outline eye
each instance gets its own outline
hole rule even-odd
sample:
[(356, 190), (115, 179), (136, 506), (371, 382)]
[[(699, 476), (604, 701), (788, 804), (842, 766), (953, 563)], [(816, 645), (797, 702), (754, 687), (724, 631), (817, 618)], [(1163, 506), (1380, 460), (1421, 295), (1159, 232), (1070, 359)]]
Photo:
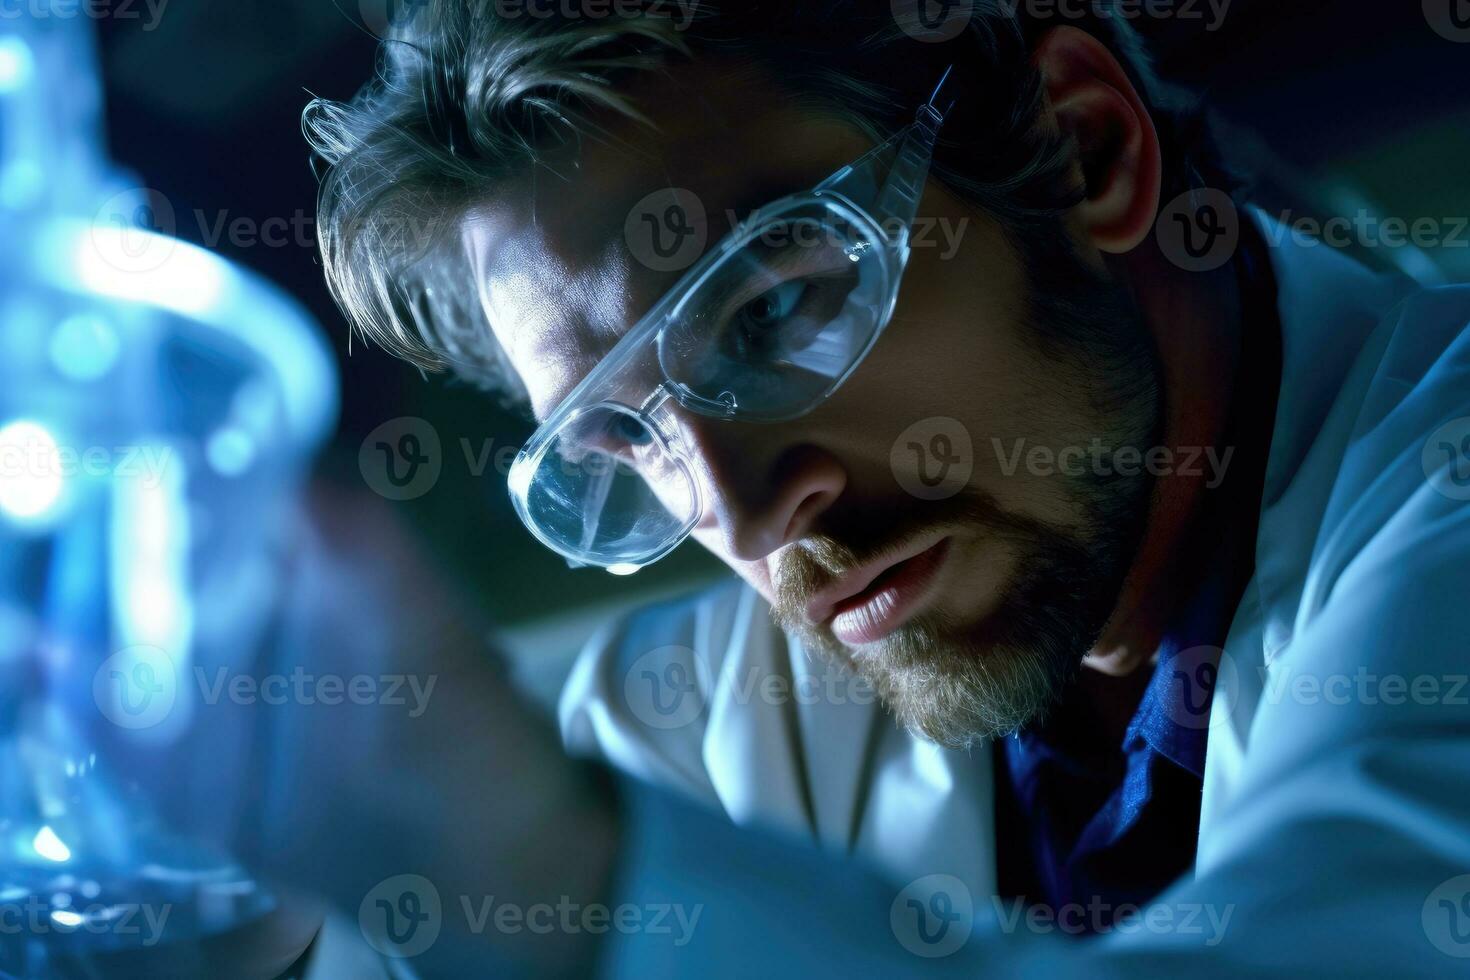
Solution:
[(806, 280), (794, 279), (781, 284), (750, 301), (741, 308), (736, 319), (743, 340), (756, 346), (773, 342), (781, 326), (796, 310), (807, 288)]
[(614, 415), (608, 426), (609, 435), (618, 441), (632, 447), (642, 447), (652, 442), (653, 437), (647, 426), (639, 418), (619, 412)]

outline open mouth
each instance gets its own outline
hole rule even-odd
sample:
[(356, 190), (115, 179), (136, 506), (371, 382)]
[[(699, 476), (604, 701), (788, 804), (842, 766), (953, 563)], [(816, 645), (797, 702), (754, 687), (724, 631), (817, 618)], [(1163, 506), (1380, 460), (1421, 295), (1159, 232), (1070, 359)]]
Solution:
[(932, 595), (934, 584), (948, 554), (950, 539), (946, 537), (922, 552), (888, 567), (859, 592), (841, 600), (832, 607), (831, 630), (838, 640), (850, 647), (879, 641), (919, 612)]

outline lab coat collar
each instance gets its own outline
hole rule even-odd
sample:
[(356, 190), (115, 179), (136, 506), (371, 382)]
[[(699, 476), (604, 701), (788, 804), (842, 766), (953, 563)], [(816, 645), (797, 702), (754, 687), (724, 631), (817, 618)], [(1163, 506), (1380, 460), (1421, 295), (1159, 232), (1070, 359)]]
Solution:
[[(1302, 513), (1323, 513), (1330, 484), (1296, 479), (1313, 447), (1318, 446), (1323, 426), (1367, 338), (1380, 323), (1385, 312), (1414, 287), (1408, 280), (1376, 273), (1337, 249), (1300, 240), (1289, 228), (1253, 206), (1246, 211), (1262, 235), (1276, 279), (1281, 330), (1282, 364), (1276, 415), (1268, 458), (1256, 552), (1256, 577), (1245, 601), (1259, 602), (1263, 631), (1263, 659), (1266, 664), (1290, 641), (1294, 617), (1318, 528), (1301, 521)], [(1304, 495), (1323, 495), (1320, 507), (1303, 507)]]

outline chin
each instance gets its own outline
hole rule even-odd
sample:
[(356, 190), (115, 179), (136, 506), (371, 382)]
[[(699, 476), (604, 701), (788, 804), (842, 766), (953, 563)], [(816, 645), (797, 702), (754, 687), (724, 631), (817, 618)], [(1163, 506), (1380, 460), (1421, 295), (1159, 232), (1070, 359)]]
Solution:
[[(898, 722), (917, 735), (944, 746), (966, 747), (977, 741), (1012, 733), (1042, 719), (1072, 682), (1113, 611), (1130, 554), (1126, 537), (1113, 531), (1080, 534), (977, 506), (974, 521), (952, 521), (955, 545), (941, 572), (892, 630), (870, 642), (845, 646), (833, 632), (831, 621), (814, 625), (805, 618), (808, 584), (801, 574), (791, 574), (792, 594), (773, 604), (777, 622), (815, 654), (845, 665), (869, 682)], [(962, 533), (967, 526), (980, 529), (973, 535)], [(775, 588), (778, 600), (789, 590)]]
[(983, 637), (984, 629), (956, 630), (940, 616), (928, 616), (901, 626), (880, 641), (849, 648), (820, 626), (794, 629), (809, 652), (850, 669), (870, 684), (888, 711), (910, 732), (937, 744), (954, 747), (968, 747), (979, 740), (1007, 734), (1041, 717), (1066, 681), (1065, 673), (1040, 650), (999, 645)]

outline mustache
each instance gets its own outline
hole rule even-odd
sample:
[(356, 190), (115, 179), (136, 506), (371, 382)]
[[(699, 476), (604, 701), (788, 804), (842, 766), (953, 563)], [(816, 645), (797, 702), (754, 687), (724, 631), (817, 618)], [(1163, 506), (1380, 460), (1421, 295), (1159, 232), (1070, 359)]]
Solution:
[(1004, 512), (990, 495), (972, 490), (944, 500), (925, 502), (923, 507), (889, 508), (882, 519), (871, 515), (844, 520), (839, 526), (829, 523), (818, 533), (810, 535), (780, 554), (772, 574), (772, 588), (775, 598), (774, 609), (778, 623), (789, 628), (804, 626), (806, 605), (813, 595), (854, 570), (897, 553), (916, 538), (946, 527), (983, 527), (998, 537), (1031, 539), (1048, 530), (1038, 522)]

